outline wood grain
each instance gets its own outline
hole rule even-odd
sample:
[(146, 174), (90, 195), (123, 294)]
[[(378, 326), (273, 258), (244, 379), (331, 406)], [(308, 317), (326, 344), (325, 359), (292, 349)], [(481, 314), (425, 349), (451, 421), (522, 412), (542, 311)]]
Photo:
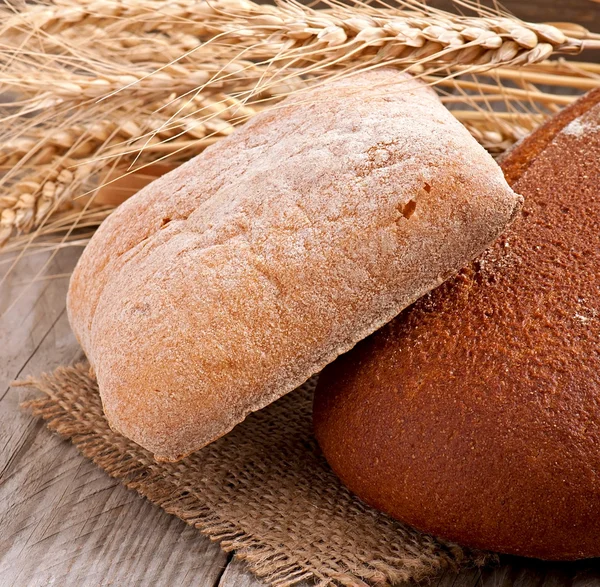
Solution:
[[(233, 559), (228, 565), (224, 572), (218, 585), (218, 587), (263, 587), (264, 583), (246, 571), (243, 562)], [(299, 583), (299, 587), (303, 587)]]

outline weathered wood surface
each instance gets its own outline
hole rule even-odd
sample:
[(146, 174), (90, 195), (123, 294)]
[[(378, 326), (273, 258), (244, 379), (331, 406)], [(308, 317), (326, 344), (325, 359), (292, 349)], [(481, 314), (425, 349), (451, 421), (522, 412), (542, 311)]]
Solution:
[[(52, 370), (57, 366), (79, 360), (81, 352), (69, 327), (65, 311), (66, 278), (41, 279), (26, 287), (46, 261), (46, 254), (20, 263), (17, 268), (0, 287), (0, 311), (7, 313), (0, 319), (0, 539), (0, 586), (135, 586), (139, 585), (221, 587), (259, 587), (262, 583), (245, 571), (243, 563), (234, 561), (195, 529), (168, 515), (133, 492), (125, 489), (84, 458), (69, 444), (46, 430), (43, 425), (18, 407), (32, 392), (8, 386), (13, 379)], [(467, 571), (457, 575), (448, 572), (436, 582), (439, 587), (564, 587), (589, 587), (600, 584), (600, 560), (563, 564), (507, 558), (499, 568)], [(80, 250), (66, 250), (59, 253), (44, 272), (46, 276), (68, 273), (74, 265)]]

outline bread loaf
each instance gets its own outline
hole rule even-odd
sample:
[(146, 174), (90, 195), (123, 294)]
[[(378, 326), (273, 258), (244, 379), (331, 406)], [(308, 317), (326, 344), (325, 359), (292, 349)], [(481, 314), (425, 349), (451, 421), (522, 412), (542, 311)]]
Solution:
[(71, 279), (68, 301), (69, 320), (96, 373), (106, 417), (113, 428), (152, 451), (157, 459), (176, 460), (226, 433), (246, 416), (291, 390), (465, 264), (488, 245), (514, 216), (521, 199), (509, 189), (498, 166), (441, 104), (431, 89), (392, 70), (381, 70), (320, 86), (254, 118), (231, 136), (141, 190), (105, 221), (85, 250)]
[(502, 164), (511, 186), (526, 197), (522, 215), (495, 245), (453, 279), (426, 296), (322, 373), (314, 402), (315, 431), (326, 458), (347, 486), (366, 502), (417, 528), (473, 547), (548, 559), (571, 559), (600, 556), (600, 93), (599, 89), (565, 110), (515, 148)]

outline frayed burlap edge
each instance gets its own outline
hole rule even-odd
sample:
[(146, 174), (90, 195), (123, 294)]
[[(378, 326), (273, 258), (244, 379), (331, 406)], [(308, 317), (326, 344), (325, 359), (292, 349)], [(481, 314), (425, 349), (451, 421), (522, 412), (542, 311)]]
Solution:
[[(495, 561), (494, 555), (468, 550), (453, 544), (445, 543), (407, 528), (372, 510), (355, 498), (354, 508), (381, 524), (382, 536), (395, 524), (395, 548), (401, 553), (391, 558), (393, 564), (373, 554), (372, 560), (361, 554), (359, 563), (349, 564), (344, 558), (352, 559), (349, 552), (336, 552), (336, 544), (327, 545), (327, 536), (322, 537), (332, 554), (326, 562), (299, 558), (293, 544), (270, 544), (221, 515), (199, 499), (199, 494), (186, 477), (187, 469), (194, 470), (193, 457), (177, 463), (157, 463), (149, 452), (109, 428), (104, 417), (93, 374), (85, 363), (72, 367), (60, 367), (52, 375), (44, 374), (39, 378), (29, 378), (16, 384), (42, 391), (45, 396), (22, 403), (23, 407), (44, 420), (48, 428), (74, 444), (78, 450), (112, 477), (118, 479), (128, 488), (136, 491), (167, 512), (178, 517), (215, 541), (227, 552), (235, 551), (235, 557), (245, 561), (250, 571), (274, 587), (288, 587), (304, 580), (314, 581), (319, 587), (386, 585), (409, 581), (419, 582), (428, 581), (446, 569), (458, 570), (468, 566), (478, 566)], [(340, 495), (347, 498), (344, 487)], [(308, 382), (305, 391), (312, 391)]]

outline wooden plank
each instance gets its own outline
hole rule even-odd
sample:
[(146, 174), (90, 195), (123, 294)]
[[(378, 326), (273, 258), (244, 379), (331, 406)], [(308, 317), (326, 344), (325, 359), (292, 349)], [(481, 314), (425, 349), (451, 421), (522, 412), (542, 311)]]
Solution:
[(573, 572), (569, 569), (557, 564), (548, 563), (543, 584), (544, 587), (570, 587), (572, 583), (572, 578)]
[(573, 577), (572, 582), (572, 587), (598, 587), (600, 584), (600, 566), (597, 561), (581, 561), (578, 566), (578, 568)]
[[(0, 299), (5, 310), (0, 321), (0, 479), (5, 468), (28, 438), (35, 425), (29, 415), (23, 413), (17, 406), (30, 395), (27, 390), (9, 387), (11, 381), (25, 374), (25, 367), (29, 365), (29, 373), (38, 373), (45, 370), (51, 370), (61, 364), (71, 362), (80, 350), (66, 321), (65, 300), (68, 283), (66, 279), (46, 279), (28, 285), (48, 259), (47, 255), (40, 255), (33, 259), (29, 257), (19, 264), (0, 288)], [(76, 263), (80, 251), (67, 249), (56, 256), (48, 266), (44, 274), (46, 276), (70, 272)], [(9, 301), (17, 299), (16, 304)]]
[[(232, 558), (226, 568), (218, 584), (218, 587), (265, 587), (265, 583), (253, 575), (248, 571), (245, 563), (238, 559)], [(308, 587), (312, 584), (303, 581), (297, 584), (296, 587)]]
[(70, 445), (42, 430), (6, 480), (2, 492), (0, 516), (3, 530), (1, 543), (0, 584), (5, 585), (183, 585), (215, 585), (225, 565), (227, 555), (197, 531), (176, 518), (168, 515), (133, 492), (128, 491), (83, 457)]
[(32, 355), (64, 308), (64, 304), (68, 283), (67, 278), (48, 279), (53, 275), (67, 274), (71, 272), (80, 254), (79, 249), (64, 249), (57, 254), (37, 281), (32, 281), (50, 257), (48, 253), (22, 258), (6, 277), (10, 264), (7, 257), (0, 257), (0, 280), (5, 279), (0, 288), (0, 347), (3, 359), (0, 363), (0, 394), (4, 395), (10, 382), (21, 370), (25, 363)]
[(436, 587), (476, 587), (481, 584), (481, 573), (480, 569), (466, 569), (458, 574), (451, 571), (446, 572), (440, 577), (436, 583)]

